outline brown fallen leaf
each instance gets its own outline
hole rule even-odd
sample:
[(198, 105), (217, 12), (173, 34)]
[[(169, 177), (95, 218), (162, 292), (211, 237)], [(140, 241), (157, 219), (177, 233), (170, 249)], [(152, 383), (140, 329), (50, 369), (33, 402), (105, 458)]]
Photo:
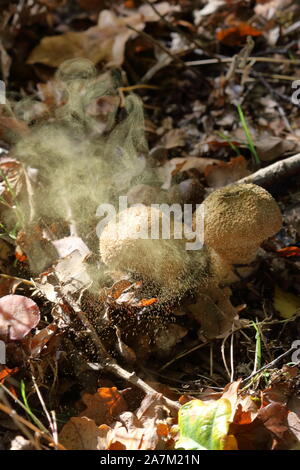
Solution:
[(40, 43), (31, 53), (27, 61), (28, 64), (41, 63), (53, 67), (59, 67), (65, 60), (81, 57), (89, 59), (96, 64), (104, 59), (111, 66), (119, 66), (123, 64), (125, 44), (129, 38), (136, 35), (135, 32), (127, 28), (126, 24), (132, 25), (135, 29), (142, 30), (144, 26), (142, 15), (139, 13), (128, 18), (117, 17), (112, 11), (104, 10), (100, 14), (98, 24), (82, 32), (77, 32), (69, 31), (61, 35), (46, 37), (43, 38)]
[(231, 417), (231, 421), (233, 421), (239, 399), (238, 397), (238, 393), (240, 386), (241, 379), (238, 380), (228, 384), (229, 385), (225, 386), (224, 391), (222, 395), (222, 399), (223, 398), (230, 400), (232, 413)]
[[(147, 21), (156, 21), (160, 18), (153, 10), (143, 6), (131, 13), (130, 16), (118, 16), (111, 10), (102, 10), (99, 15), (98, 24), (82, 32), (77, 32), (69, 31), (61, 35), (44, 37), (38, 46), (34, 48), (27, 60), (27, 64), (41, 63), (53, 67), (58, 67), (66, 60), (81, 57), (89, 59), (96, 64), (104, 60), (112, 67), (121, 66), (124, 60), (124, 54), (126, 42), (132, 37), (138, 35), (135, 31), (126, 27), (128, 25), (139, 31), (143, 30)], [(173, 9), (166, 1), (156, 5), (161, 14), (165, 14)]]
[(181, 172), (192, 170), (196, 170), (203, 174), (208, 165), (219, 163), (219, 160), (210, 158), (188, 156), (186, 157), (181, 157), (173, 158), (165, 163), (162, 167), (158, 168), (158, 173), (160, 177), (161, 181), (163, 181), (162, 189), (168, 190), (171, 185), (173, 176)]
[(99, 428), (103, 431), (103, 435), (99, 442), (98, 449), (121, 450), (143, 450), (166, 449), (171, 439), (170, 433), (170, 426), (167, 421), (169, 415), (169, 411), (163, 404), (163, 400), (159, 394), (155, 395), (147, 395), (142, 402), (139, 408), (135, 413), (129, 412), (125, 412), (120, 415), (119, 420), (115, 425), (110, 427), (104, 425)]
[[(135, 415), (130, 412), (125, 412), (120, 417), (121, 421), (116, 424), (113, 429), (108, 429), (107, 432), (105, 445), (104, 449), (113, 450), (121, 449), (132, 450), (153, 450), (156, 448), (158, 441), (158, 437), (155, 424), (153, 419), (147, 423), (147, 427), (140, 427), (139, 422)], [(103, 450), (103, 447), (99, 448)]]
[(98, 450), (98, 441), (102, 436), (103, 432), (101, 431), (93, 420), (86, 417), (72, 417), (64, 426), (61, 431), (59, 435), (59, 442), (68, 450)]
[(50, 324), (37, 333), (30, 341), (29, 345), (30, 349), (31, 356), (33, 357), (37, 357), (45, 346), (50, 340), (53, 336), (57, 330), (57, 325), (53, 324)]
[(127, 409), (127, 405), (126, 402), (116, 387), (103, 387), (99, 388), (95, 394), (91, 394), (85, 393), (82, 398), (83, 403), (86, 405), (86, 409), (79, 415), (82, 417), (86, 417), (95, 421), (95, 423), (99, 425), (104, 424), (109, 424), (113, 422), (119, 415)]
[(207, 166), (204, 173), (208, 184), (210, 187), (219, 188), (225, 186), (234, 182), (250, 174), (250, 172), (247, 168), (247, 162), (243, 156), (231, 158), (229, 162), (225, 162), (221, 161), (216, 164), (211, 165)]
[(259, 410), (257, 417), (272, 434), (275, 435), (278, 441), (285, 441), (288, 437), (288, 423), (287, 418), (288, 414), (288, 410), (286, 406), (280, 403), (271, 403), (264, 407)]
[(5, 366), (4, 365), (2, 370), (0, 370), (0, 382), (2, 385), (5, 381), (5, 379), (9, 377), (15, 373), (19, 371), (19, 369), (18, 367), (11, 369)]
[(2, 297), (9, 294), (14, 294), (19, 285), (23, 282), (21, 281), (23, 280), (12, 277), (7, 277), (9, 278), (4, 277), (0, 277), (0, 297)]
[(265, 19), (272, 24), (271, 19), (272, 21), (273, 17), (279, 15), (281, 10), (286, 10), (293, 0), (271, 0), (263, 1), (261, 0), (256, 2), (254, 9), (256, 15), (260, 15), (261, 16)]
[(299, 151), (299, 144), (292, 140), (284, 139), (279, 137), (266, 135), (260, 138), (255, 141), (256, 149), (261, 160), (266, 161), (272, 161), (278, 158), (278, 157), (282, 157), (286, 154), (290, 152), (295, 152)]
[(87, 267), (85, 263), (86, 254), (85, 250), (76, 249), (68, 255), (63, 258), (59, 259), (55, 267), (55, 273), (58, 279), (63, 285), (60, 291), (65, 294), (73, 294), (83, 288), (91, 284), (91, 280), (87, 271)]
[[(18, 161), (12, 158), (8, 157), (2, 157), (0, 164), (0, 177), (1, 181), (0, 186), (0, 192), (7, 202), (11, 202), (12, 196), (12, 191), (18, 196), (21, 192), (24, 185), (24, 169), (22, 164)], [(9, 183), (10, 188), (6, 187)], [(1, 117), (0, 119), (0, 127), (1, 125)]]
[(178, 147), (184, 146), (185, 142), (186, 135), (183, 129), (171, 129), (162, 137), (161, 142), (162, 146), (167, 149), (170, 149)]
[(260, 36), (263, 32), (243, 22), (237, 22), (234, 26), (225, 29), (221, 29), (217, 31), (216, 36), (217, 40), (229, 46), (234, 46), (242, 44), (246, 40), (247, 36), (253, 36), (251, 37)]
[(249, 412), (237, 413), (234, 421), (230, 426), (230, 433), (234, 435), (237, 441), (239, 450), (261, 450), (288, 449), (295, 444), (295, 437), (291, 429), (289, 428), (288, 417), (289, 412), (286, 406), (280, 403), (274, 402), (262, 407), (258, 410), (255, 420), (251, 420)]
[(300, 442), (300, 419), (298, 415), (294, 412), (289, 412), (287, 418), (289, 429), (295, 437), (298, 442), (298, 445)]
[(15, 138), (28, 133), (29, 129), (26, 123), (13, 117), (8, 117), (4, 115), (0, 115), (0, 137), (6, 142), (10, 143), (15, 141)]

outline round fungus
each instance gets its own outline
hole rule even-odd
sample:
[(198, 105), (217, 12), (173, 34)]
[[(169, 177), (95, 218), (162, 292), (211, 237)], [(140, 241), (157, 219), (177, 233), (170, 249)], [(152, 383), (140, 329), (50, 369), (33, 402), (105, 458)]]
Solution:
[(236, 184), (217, 190), (210, 194), (204, 202), (204, 240), (205, 244), (216, 252), (215, 259), (215, 264), (220, 273), (224, 272), (234, 264), (250, 264), (255, 258), (258, 250), (262, 242), (274, 234), (280, 229), (282, 222), (280, 210), (276, 202), (270, 194), (264, 189), (259, 186), (252, 184)]
[(163, 287), (176, 290), (180, 287), (180, 281), (184, 278), (187, 269), (188, 257), (183, 245), (183, 240), (173, 238), (174, 226), (170, 231), (170, 237), (167, 232), (162, 234), (160, 228), (163, 227), (168, 231), (169, 219), (163, 212), (155, 208), (141, 205), (131, 207), (119, 213), (114, 219), (110, 220), (103, 230), (100, 237), (100, 253), (103, 261), (110, 269), (125, 271), (131, 271), (138, 274), (143, 278), (153, 281)]

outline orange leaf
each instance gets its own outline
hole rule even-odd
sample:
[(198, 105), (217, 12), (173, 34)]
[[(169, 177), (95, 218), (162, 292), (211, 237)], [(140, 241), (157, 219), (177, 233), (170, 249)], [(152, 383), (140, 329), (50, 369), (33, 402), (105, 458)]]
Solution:
[(227, 435), (225, 439), (224, 450), (238, 450), (237, 442), (236, 438), (232, 435)]
[(239, 45), (244, 42), (245, 38), (248, 36), (253, 36), (251, 37), (260, 36), (263, 32), (243, 22), (239, 22), (235, 26), (217, 31), (216, 36), (217, 40), (229, 46), (234, 46)]
[(144, 299), (140, 300), (138, 304), (137, 305), (138, 307), (142, 307), (149, 306), (157, 302), (159, 300), (156, 298), (152, 298), (150, 299)]
[(22, 262), (26, 262), (28, 260), (27, 256), (26, 256), (18, 245), (17, 246), (15, 250), (15, 256), (18, 261), (24, 263)]
[(4, 370), (3, 368), (0, 372), (0, 383), (2, 383), (3, 384), (6, 378), (12, 375), (18, 371), (19, 369), (18, 367), (11, 369), (7, 368), (9, 367), (4, 366)]
[(118, 441), (111, 443), (109, 447), (109, 450), (126, 450), (126, 446)]
[(82, 400), (87, 408), (79, 415), (82, 417), (86, 417), (95, 421), (97, 425), (106, 424), (110, 424), (118, 415), (127, 410), (127, 405), (124, 399), (121, 394), (116, 387), (103, 387), (99, 388), (95, 394), (91, 394), (85, 393), (82, 398)]
[(124, 6), (129, 9), (132, 9), (136, 7), (134, 0), (127, 0), (124, 2)]
[(9, 390), (13, 396), (17, 398), (17, 393), (15, 389), (11, 384), (9, 387)]
[(296, 246), (292, 246), (283, 248), (275, 251), (279, 254), (279, 256), (289, 258), (289, 257), (300, 256), (300, 248)]
[(170, 431), (170, 427), (165, 423), (157, 423), (156, 427), (156, 431), (158, 435), (159, 436), (164, 437), (168, 437)]

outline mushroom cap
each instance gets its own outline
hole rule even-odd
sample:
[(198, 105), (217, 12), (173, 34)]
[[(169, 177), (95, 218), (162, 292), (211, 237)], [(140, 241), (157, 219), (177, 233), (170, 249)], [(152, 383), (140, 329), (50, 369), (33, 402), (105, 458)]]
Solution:
[[(163, 239), (161, 236), (157, 239), (151, 238), (150, 223), (154, 220), (162, 221), (165, 216), (160, 210), (152, 207), (142, 205), (131, 207), (119, 213), (116, 218), (111, 219), (103, 230), (100, 237), (100, 252), (103, 262), (112, 269), (133, 271), (139, 274), (143, 277), (153, 281), (161, 285), (178, 288), (178, 279), (186, 273), (187, 261), (187, 255), (183, 245), (183, 240), (176, 240), (172, 238), (172, 229), (170, 239)], [(148, 235), (148, 238), (138, 238), (142, 235)]]
[(215, 249), (218, 253), (229, 261), (235, 263), (247, 263), (251, 261), (255, 258), (258, 248), (263, 241), (277, 232), (280, 228), (282, 223), (282, 219), (279, 207), (273, 197), (263, 188), (254, 184), (236, 184), (219, 189), (210, 194), (204, 202), (205, 217), (204, 230), (204, 241), (206, 245)]

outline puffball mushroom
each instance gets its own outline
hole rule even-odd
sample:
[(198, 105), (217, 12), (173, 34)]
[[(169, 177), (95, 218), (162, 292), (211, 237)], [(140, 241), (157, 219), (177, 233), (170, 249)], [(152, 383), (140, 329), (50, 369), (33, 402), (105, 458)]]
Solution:
[(237, 184), (224, 187), (215, 191), (207, 197), (204, 202), (204, 243), (212, 249), (212, 257), (216, 268), (222, 276), (227, 270), (228, 274), (226, 281), (231, 282), (236, 279), (230, 271), (233, 264), (248, 264), (253, 261), (262, 242), (277, 232), (283, 223), (279, 207), (273, 197), (263, 188), (254, 184)]
[[(188, 256), (184, 246), (184, 240), (176, 239), (172, 238), (172, 228), (171, 228), (171, 239), (163, 239), (160, 230), (158, 239), (151, 237), (151, 230), (150, 225), (155, 220), (161, 223), (166, 216), (163, 212), (158, 209), (143, 205), (131, 207), (119, 213), (117, 217), (109, 221), (103, 230), (100, 237), (100, 253), (103, 261), (110, 269), (125, 271), (131, 271), (139, 274), (142, 278), (153, 281), (158, 285), (170, 291), (176, 291), (182, 288), (187, 274), (188, 260)], [(140, 238), (145, 235), (149, 238)], [(169, 225), (167, 219), (165, 222)]]
[(0, 336), (13, 340), (22, 340), (30, 331), (33, 328), (40, 322), (40, 311), (38, 306), (32, 299), (19, 295), (7, 295), (0, 298)]

